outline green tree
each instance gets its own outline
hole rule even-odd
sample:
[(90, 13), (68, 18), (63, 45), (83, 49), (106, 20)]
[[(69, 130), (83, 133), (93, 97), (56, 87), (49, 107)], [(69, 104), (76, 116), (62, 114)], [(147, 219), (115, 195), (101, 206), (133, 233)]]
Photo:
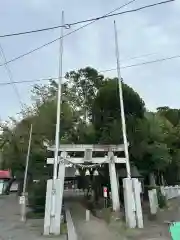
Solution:
[[(99, 90), (95, 99), (93, 103), (92, 120), (94, 126), (96, 131), (99, 142), (119, 144), (122, 143), (121, 122), (119, 94), (118, 86), (118, 82), (116, 78), (112, 79), (106, 79), (103, 85)], [(124, 109), (127, 122), (130, 117), (139, 118), (143, 118), (144, 114), (145, 108), (144, 102), (136, 92), (126, 84), (122, 83), (123, 93), (124, 105)]]
[(165, 117), (169, 122), (173, 124), (173, 126), (177, 126), (180, 122), (180, 110), (178, 109), (172, 109), (166, 106), (167, 107), (161, 107), (157, 108), (157, 111), (160, 115)]
[[(66, 74), (66, 80), (62, 87), (61, 124), (60, 139), (61, 143), (87, 143), (119, 144), (123, 142), (122, 137), (118, 83), (117, 78), (106, 78), (93, 68), (88, 67), (76, 71), (72, 71)], [(180, 163), (179, 159), (180, 155), (180, 125), (179, 120), (180, 110), (167, 107), (161, 107), (154, 113), (146, 112), (144, 101), (141, 98), (134, 90), (122, 81), (123, 95), (128, 139), (129, 143), (130, 159), (140, 170), (145, 176), (150, 174), (159, 175), (163, 175), (169, 182), (173, 182), (177, 181), (180, 171)], [(23, 173), (25, 166), (25, 162), (27, 150), (30, 124), (33, 123), (33, 133), (29, 172), (33, 177), (40, 176), (44, 179), (50, 168), (44, 168), (46, 156), (46, 150), (42, 142), (47, 141), (51, 144), (54, 144), (56, 121), (56, 103), (58, 86), (55, 81), (51, 81), (46, 85), (35, 85), (32, 90), (32, 105), (23, 109), (20, 121), (10, 120), (14, 124), (2, 126), (3, 132), (0, 139), (1, 148), (4, 161), (4, 168), (12, 168), (15, 173), (19, 172)], [(173, 179), (171, 177), (170, 169), (175, 173)]]
[(151, 182), (156, 182), (152, 178), (156, 175), (164, 173), (167, 166), (171, 163), (172, 159), (170, 152), (170, 148), (166, 142), (167, 135), (170, 130), (166, 128), (168, 127), (166, 120), (160, 116), (154, 113), (147, 113), (145, 118), (137, 121), (132, 127), (133, 131), (131, 131), (131, 140), (130, 153), (133, 160), (137, 167), (143, 172), (145, 176), (150, 175)]
[(77, 111), (79, 115), (83, 117), (83, 119), (86, 119), (86, 117), (91, 118), (92, 110), (92, 105), (97, 93), (99, 89), (103, 84), (104, 80), (104, 76), (99, 74), (98, 71), (90, 67), (87, 67), (83, 69), (79, 69), (78, 71), (71, 71), (67, 73), (65, 77), (67, 81), (66, 95), (68, 100), (68, 103)]

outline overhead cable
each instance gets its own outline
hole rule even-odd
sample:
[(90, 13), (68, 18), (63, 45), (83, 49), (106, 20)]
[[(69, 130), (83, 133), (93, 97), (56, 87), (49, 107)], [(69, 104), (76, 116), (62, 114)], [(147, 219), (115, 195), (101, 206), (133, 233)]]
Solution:
[[(52, 44), (53, 43), (60, 40), (62, 38), (60, 37), (57, 38), (40, 46), (29, 51), (14, 58), (7, 61), (7, 65), (8, 64), (15, 61), (20, 59), (37, 51)], [(94, 20), (68, 33), (63, 36), (63, 38), (68, 36), (80, 30), (97, 21), (98, 19), (99, 21), (99, 17), (97, 20)], [(174, 1), (175, 0), (169, 0), (167, 1), (161, 2), (154, 4), (149, 5), (142, 7), (141, 8), (142, 9), (149, 7), (150, 7), (158, 5), (163, 4)], [(135, 1), (137, 0), (133, 0), (112, 11), (105, 15), (103, 16), (106, 16), (112, 13), (113, 12), (117, 11), (117, 10), (126, 6)], [(2, 66), (5, 64), (1, 64), (0, 66)], [(128, 10), (131, 11), (133, 10)], [(140, 7), (139, 9), (140, 11)]]
[[(137, 67), (145, 65), (152, 64), (165, 61), (171, 60), (175, 59), (180, 58), (180, 55), (175, 55), (173, 56), (162, 58), (157, 59), (149, 61), (145, 61), (140, 63), (128, 65), (121, 66), (121, 69), (125, 69), (130, 68)], [(48, 78), (35, 79), (29, 80), (16, 81), (10, 82), (2, 82), (1, 81), (0, 86), (4, 86), (14, 84), (32, 83), (35, 82), (42, 82), (47, 81), (56, 80), (59, 78), (57, 77), (50, 77)], [(98, 73), (102, 73), (109, 72), (117, 70), (116, 68), (110, 68), (112, 69), (107, 69), (98, 71)]]
[[(114, 16), (121, 15), (127, 13), (135, 12), (141, 10), (163, 4), (168, 3), (175, 1), (176, 0), (165, 0), (167, 1), (163, 1), (156, 3), (152, 4), (143, 6), (141, 7), (130, 10), (127, 10), (122, 12), (110, 14), (105, 15), (88, 19), (83, 20), (70, 23), (64, 24), (65, 25), (60, 25), (44, 28), (32, 30), (21, 32), (12, 33), (1, 35), (0, 34), (0, 38), (2, 38), (16, 36), (24, 35), (29, 34), (41, 32), (48, 31), (64, 27), (65, 28), (69, 29), (70, 27), (84, 23), (95, 21), (102, 19), (107, 18)], [(135, 1), (130, 1), (130, 3), (133, 2)], [(116, 12), (119, 8), (115, 10)]]
[(4, 65), (6, 69), (10, 82), (11, 83), (13, 87), (18, 100), (21, 107), (23, 107), (23, 106), (19, 92), (15, 83), (13, 80), (13, 76), (11, 71), (9, 67), (8, 66), (6, 58), (2, 45), (0, 43), (0, 50), (4, 63)]

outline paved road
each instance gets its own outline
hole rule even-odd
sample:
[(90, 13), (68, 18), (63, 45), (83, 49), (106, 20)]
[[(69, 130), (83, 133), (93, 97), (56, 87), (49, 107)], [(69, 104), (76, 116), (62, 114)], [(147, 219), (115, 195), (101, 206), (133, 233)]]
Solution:
[[(21, 222), (20, 221), (18, 198), (14, 195), (10, 195), (8, 196), (0, 196), (0, 240), (41, 240), (45, 239), (47, 240), (51, 239), (52, 240), (52, 238), (44, 238), (42, 235), (43, 224), (43, 220), (36, 220), (38, 219), (28, 220), (25, 224)], [(62, 239), (60, 237), (56, 239)]]

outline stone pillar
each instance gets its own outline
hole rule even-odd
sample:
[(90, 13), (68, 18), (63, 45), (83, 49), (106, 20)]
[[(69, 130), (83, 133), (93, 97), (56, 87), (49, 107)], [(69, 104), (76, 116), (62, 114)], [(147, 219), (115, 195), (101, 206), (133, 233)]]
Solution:
[(166, 196), (165, 187), (163, 186), (160, 187), (161, 193), (163, 196)]
[(125, 207), (125, 211), (126, 221), (127, 227), (131, 228), (135, 228), (136, 226), (136, 217), (135, 213), (136, 209), (134, 197), (132, 182), (132, 179), (126, 178), (124, 179), (123, 180), (124, 198)]
[(63, 195), (64, 189), (65, 170), (65, 164), (63, 158), (64, 160), (67, 156), (67, 154), (66, 152), (62, 152), (61, 154), (62, 162), (61, 159), (58, 168), (58, 175), (56, 191), (55, 211), (54, 225), (53, 223), (52, 225), (52, 233), (56, 235), (59, 235), (60, 233), (61, 218), (62, 208)]
[(137, 224), (138, 228), (143, 228), (143, 216), (142, 212), (141, 199), (140, 195), (141, 193), (141, 182), (137, 179), (132, 179), (133, 185), (134, 196), (135, 202), (136, 212), (136, 216)]
[(157, 209), (159, 206), (158, 199), (157, 190), (156, 189), (152, 189), (153, 193), (154, 191), (154, 196), (156, 203)]
[(156, 215), (157, 214), (158, 206), (157, 207), (157, 202), (156, 197), (158, 196), (155, 196), (156, 192), (152, 190), (150, 190), (148, 191), (149, 201), (150, 207), (150, 211), (152, 215)]
[(109, 158), (109, 169), (110, 181), (111, 187), (112, 203), (113, 211), (119, 211), (120, 209), (119, 191), (118, 186), (117, 173), (116, 175), (115, 161), (114, 157), (113, 152), (109, 152), (108, 154)]
[[(44, 228), (44, 235), (50, 235), (48, 234), (59, 235), (60, 233), (61, 215), (62, 205), (64, 186), (65, 170), (65, 166), (64, 161), (63, 161), (59, 163), (58, 174), (58, 179), (56, 179), (55, 184), (55, 189), (54, 193), (52, 190), (53, 186), (53, 180), (51, 179), (47, 181), (46, 201), (45, 211)], [(66, 154), (64, 151), (61, 155), (61, 157), (66, 158)], [(51, 197), (53, 193), (55, 197)], [(52, 202), (52, 201), (54, 201), (53, 205)], [(53, 210), (52, 208), (53, 206)]]
[(52, 203), (53, 199), (52, 196), (52, 192), (53, 180), (51, 179), (47, 181), (46, 201), (45, 208), (44, 228), (44, 235), (48, 235), (52, 234), (54, 235), (58, 235), (60, 234), (60, 230), (61, 212), (61, 206), (63, 206), (59, 204), (59, 200), (61, 196), (61, 192), (60, 188), (61, 184), (61, 180), (60, 179), (56, 179), (55, 186), (55, 207), (54, 205), (55, 210), (53, 211), (56, 214), (52, 215)]
[(45, 209), (44, 225), (44, 235), (49, 235), (50, 233), (50, 224), (51, 224), (50, 220), (51, 204), (51, 200), (52, 184), (52, 179), (49, 179), (47, 182), (46, 196)]

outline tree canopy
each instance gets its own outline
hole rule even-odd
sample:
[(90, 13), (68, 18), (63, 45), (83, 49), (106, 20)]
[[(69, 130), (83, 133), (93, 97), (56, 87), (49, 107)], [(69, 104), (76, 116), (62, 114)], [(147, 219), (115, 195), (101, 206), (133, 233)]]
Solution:
[[(86, 68), (70, 72), (66, 74), (66, 79), (62, 87), (61, 123), (60, 124), (60, 139), (61, 143), (85, 143), (90, 144), (97, 143), (118, 144), (123, 143), (122, 138), (119, 94), (117, 78), (107, 78), (103, 75), (99, 74), (97, 70), (87, 66)], [(130, 145), (129, 149), (130, 153), (130, 161), (137, 166), (141, 173), (145, 176), (151, 173), (163, 175), (166, 181), (171, 183), (175, 183), (179, 181), (180, 159), (180, 124), (179, 119), (180, 113), (180, 109), (172, 109), (166, 106), (160, 107), (154, 112), (148, 112), (145, 107), (145, 103), (139, 94), (122, 80), (123, 95), (128, 139)], [(34, 176), (47, 174), (47, 168), (44, 166), (46, 161), (47, 153), (43, 143), (46, 141), (53, 145), (55, 137), (56, 115), (56, 109), (57, 105), (56, 100), (58, 86), (55, 81), (50, 81), (47, 85), (35, 85), (32, 90), (32, 105), (22, 110), (21, 121), (13, 120), (13, 124), (1, 124), (3, 131), (0, 137), (0, 143), (3, 160), (2, 167), (12, 169), (14, 174), (23, 173), (25, 166), (25, 161), (28, 143), (28, 137), (30, 124), (33, 123), (33, 132), (31, 153), (30, 160), (29, 173)], [(173, 178), (169, 172), (173, 168)]]

